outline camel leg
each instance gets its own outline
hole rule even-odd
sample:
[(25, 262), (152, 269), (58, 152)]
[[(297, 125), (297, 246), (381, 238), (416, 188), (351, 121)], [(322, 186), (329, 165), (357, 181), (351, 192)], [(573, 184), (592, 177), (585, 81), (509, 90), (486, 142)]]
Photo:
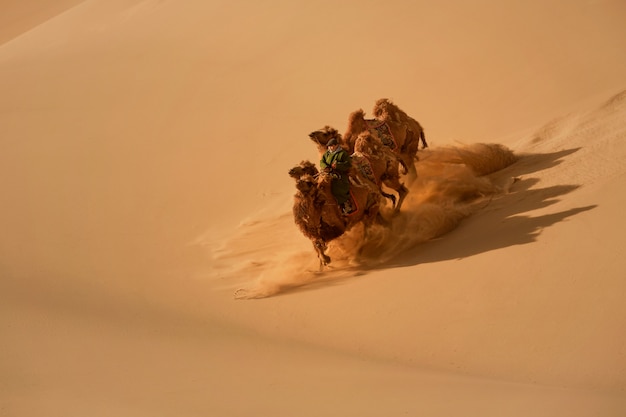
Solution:
[(407, 175), (409, 172), (409, 168), (403, 158), (399, 158), (399, 162), (401, 167), (401, 172), (403, 175)]
[(411, 163), (407, 164), (405, 163), (407, 167), (407, 170), (405, 174), (408, 182), (409, 182), (409, 184), (413, 183), (417, 178), (417, 170), (415, 164), (415, 160), (412, 160)]
[(320, 261), (320, 270), (322, 270), (324, 266), (328, 265), (331, 261), (330, 257), (325, 254), (326, 244), (324, 241), (320, 240), (316, 240), (313, 244), (314, 247), (318, 255), (318, 257)]
[(417, 178), (417, 173), (415, 165), (415, 161), (416, 157), (412, 157), (405, 155), (398, 157), (398, 161), (400, 165), (400, 174), (407, 176), (411, 179)]
[(428, 145), (425, 138), (425, 134), (423, 130), (421, 130), (420, 133), (420, 138), (424, 149), (428, 147)]
[(404, 200), (408, 194), (408, 189), (402, 184), (400, 184), (400, 188), (399, 188), (395, 191), (397, 191), (399, 196), (398, 203), (395, 208), (394, 213), (398, 213), (399, 212), (401, 207)]
[(397, 203), (394, 208), (394, 214), (399, 212), (403, 202), (408, 193), (408, 189), (400, 180), (397, 173), (392, 173), (384, 178), (383, 183), (386, 187), (390, 188), (396, 191), (398, 195)]
[(396, 207), (396, 199), (395, 195), (391, 194), (389, 194), (383, 191), (381, 187), (380, 191), (382, 195), (386, 198), (390, 199), (394, 208)]

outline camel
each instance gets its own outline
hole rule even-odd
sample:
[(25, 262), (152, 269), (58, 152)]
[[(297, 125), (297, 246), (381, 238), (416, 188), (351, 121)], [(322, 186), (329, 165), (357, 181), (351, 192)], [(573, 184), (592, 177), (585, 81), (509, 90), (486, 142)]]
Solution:
[(337, 130), (330, 126), (326, 125), (321, 129), (314, 131), (309, 134), (309, 137), (316, 145), (321, 156), (325, 152), (327, 148), (327, 144), (330, 139), (335, 138), (342, 147), (348, 151), (348, 153), (353, 153), (354, 149), (354, 144), (351, 144), (344, 141), (341, 135)]
[[(399, 212), (403, 201), (408, 193), (408, 189), (400, 182), (399, 167), (402, 161), (391, 149), (385, 146), (368, 131), (363, 131), (351, 145), (346, 143), (336, 129), (327, 126), (309, 134), (309, 137), (316, 143), (320, 156), (325, 152), (327, 142), (334, 137), (344, 149), (350, 149), (352, 161), (351, 177), (357, 178), (362, 182), (369, 182), (376, 185), (382, 195), (392, 201), (395, 213)], [(382, 188), (383, 184), (398, 193), (398, 201), (393, 194), (386, 193)]]
[[(378, 186), (382, 195), (391, 199), (394, 205), (394, 213), (398, 213), (407, 194), (408, 190), (400, 180), (399, 169), (401, 161), (390, 149), (379, 142), (374, 137), (369, 131), (361, 133), (356, 139), (352, 156), (352, 168), (360, 171), (360, 173)], [(398, 202), (395, 201), (395, 196), (385, 193), (382, 189), (383, 184), (387, 187), (396, 191), (398, 195)]]
[(379, 211), (380, 204), (382, 197), (377, 189), (373, 189), (367, 184), (354, 183), (351, 187), (351, 195), (357, 209), (349, 215), (343, 215), (331, 191), (331, 174), (324, 172), (320, 173), (315, 165), (309, 161), (304, 161), (289, 171), (289, 175), (296, 180), (297, 191), (294, 197), (293, 213), (295, 222), (303, 234), (311, 240), (320, 262), (320, 269), (332, 262), (330, 257), (325, 253), (328, 243), (342, 235), (360, 222), (364, 224), (366, 233), (368, 227), (376, 222), (386, 224)]
[(365, 119), (365, 112), (361, 109), (354, 112), (349, 116), (348, 127), (343, 136), (345, 142), (349, 149), (353, 149), (355, 141), (360, 133), (367, 131), (371, 133), (400, 157), (404, 173), (414, 178), (416, 174), (415, 162), (420, 142), (424, 148), (428, 147), (422, 126), (388, 99), (383, 98), (376, 101), (373, 110), (374, 119)]

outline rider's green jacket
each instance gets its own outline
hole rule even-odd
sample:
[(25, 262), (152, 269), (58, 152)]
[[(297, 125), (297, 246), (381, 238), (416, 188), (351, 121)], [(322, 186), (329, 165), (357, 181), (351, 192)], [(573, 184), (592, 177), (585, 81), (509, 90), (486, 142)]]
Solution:
[(320, 162), (320, 165), (323, 170), (327, 168), (332, 167), (333, 163), (336, 164), (334, 170), (341, 174), (347, 174), (350, 168), (351, 164), (351, 159), (347, 151), (346, 151), (339, 146), (334, 152), (329, 150), (324, 153)]
[[(332, 182), (331, 189), (334, 196), (340, 205), (349, 199), (349, 186), (350, 188), (348, 173), (351, 166), (351, 159), (347, 151), (339, 147), (333, 152), (329, 150), (325, 152), (320, 161), (320, 167), (324, 170), (327, 168), (331, 168), (333, 173), (336, 175)], [(331, 167), (335, 164), (335, 168)]]

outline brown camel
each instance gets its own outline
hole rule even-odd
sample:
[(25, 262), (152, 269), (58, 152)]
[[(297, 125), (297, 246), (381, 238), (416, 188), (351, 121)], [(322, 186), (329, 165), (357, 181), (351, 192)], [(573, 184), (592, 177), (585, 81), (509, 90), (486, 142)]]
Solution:
[[(396, 212), (398, 212), (409, 190), (400, 182), (399, 167), (402, 161), (391, 149), (385, 146), (368, 131), (363, 132), (351, 145), (346, 143), (336, 129), (329, 126), (320, 129), (310, 133), (309, 137), (316, 143), (320, 156), (325, 152), (328, 141), (333, 138), (337, 140), (340, 145), (351, 153), (352, 163), (351, 176), (362, 182), (369, 182), (376, 185), (383, 196), (391, 200)], [(397, 204), (395, 195), (386, 193), (382, 188), (382, 184), (396, 191), (398, 195)]]
[[(358, 170), (360, 174), (376, 184), (381, 189), (383, 196), (390, 198), (395, 205), (394, 212), (399, 212), (403, 202), (409, 191), (400, 180), (399, 167), (401, 162), (398, 156), (394, 154), (392, 150), (385, 146), (373, 137), (371, 133), (367, 131), (360, 134), (356, 139), (352, 156), (352, 168)], [(388, 194), (382, 191), (383, 184), (387, 187), (396, 191), (398, 195), (398, 202), (395, 201), (395, 196)]]
[(323, 128), (310, 133), (309, 137), (316, 145), (321, 156), (325, 152), (327, 148), (327, 144), (330, 139), (335, 138), (342, 147), (351, 154), (354, 150), (354, 144), (350, 144), (344, 141), (342, 137), (337, 130), (329, 126), (322, 127)]
[(374, 119), (365, 119), (365, 112), (361, 109), (354, 112), (349, 116), (348, 127), (343, 136), (345, 142), (349, 149), (353, 149), (355, 141), (360, 133), (368, 131), (400, 157), (404, 172), (414, 178), (416, 174), (415, 163), (420, 141), (424, 148), (428, 146), (425, 138), (424, 131), (421, 125), (389, 100), (384, 98), (377, 100), (373, 109)]
[(294, 220), (304, 235), (311, 240), (320, 261), (320, 268), (330, 263), (331, 259), (325, 252), (329, 242), (341, 236), (358, 223), (364, 223), (365, 230), (375, 222), (385, 223), (379, 211), (381, 196), (377, 189), (373, 189), (366, 184), (353, 184), (351, 191), (352, 199), (357, 209), (349, 215), (343, 215), (331, 191), (331, 176), (325, 172), (320, 173), (315, 165), (309, 161), (304, 161), (289, 171), (289, 175), (295, 179), (297, 191), (294, 197), (294, 204), (293, 208)]

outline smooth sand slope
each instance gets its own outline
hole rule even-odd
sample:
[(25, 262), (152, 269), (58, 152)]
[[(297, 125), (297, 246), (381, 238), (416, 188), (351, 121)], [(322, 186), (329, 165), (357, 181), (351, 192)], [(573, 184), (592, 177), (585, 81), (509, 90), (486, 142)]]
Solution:
[[(626, 244), (622, 215), (626, 199), (626, 30), (624, 1), (437, 2), (359, 2), (96, 0), (78, 2), (22, 0), (0, 3), (0, 410), (2, 416), (396, 416), (623, 416), (626, 412)], [(378, 229), (358, 256), (363, 239), (358, 228), (331, 244), (332, 265), (321, 273), (311, 244), (294, 225), (291, 210), (295, 186), (287, 171), (302, 160), (319, 159), (308, 133), (327, 124), (344, 131), (349, 113), (362, 107), (369, 116), (375, 100), (386, 96), (423, 125), (431, 148), (420, 152), (418, 175), (402, 212), (387, 229)]]
[(30, 0), (22, 2), (21, 1), (3, 1), (1, 5), (2, 15), (0, 19), (2, 26), (0, 30), (0, 44), (7, 42), (36, 27), (70, 9), (74, 6), (82, 2), (82, 0)]

